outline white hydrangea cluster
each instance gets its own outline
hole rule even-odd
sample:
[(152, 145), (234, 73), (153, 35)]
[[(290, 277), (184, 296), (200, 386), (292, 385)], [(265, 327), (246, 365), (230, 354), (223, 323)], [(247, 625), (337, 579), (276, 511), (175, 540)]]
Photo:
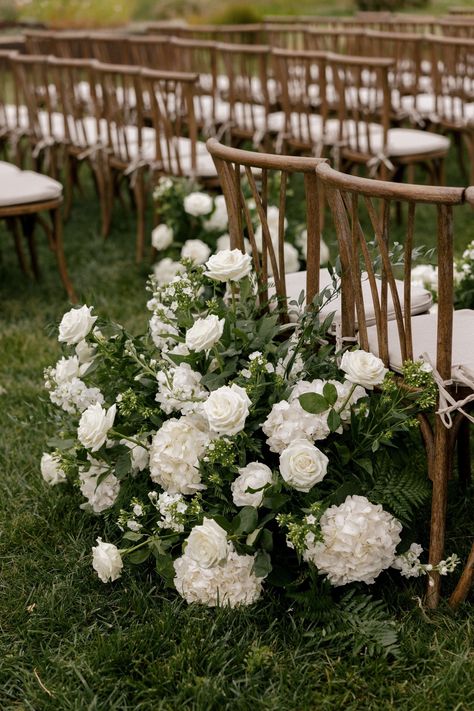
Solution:
[(214, 198), (214, 208), (211, 215), (204, 223), (204, 229), (211, 231), (222, 231), (227, 229), (228, 225), (228, 215), (224, 195), (219, 195)]
[(190, 259), (195, 264), (204, 264), (211, 254), (211, 250), (209, 246), (201, 240), (197, 239), (188, 239), (184, 244), (181, 250), (181, 259)]
[(396, 555), (396, 548), (400, 541), (401, 523), (379, 505), (374, 505), (364, 496), (348, 496), (342, 505), (329, 507), (320, 518), (321, 541), (315, 533), (307, 533), (306, 538), (306, 549), (303, 554), (304, 560), (313, 563), (321, 574), (326, 575), (332, 586), (339, 586), (354, 582), (373, 583), (380, 573), (393, 565)]
[(202, 374), (192, 370), (191, 366), (187, 363), (181, 363), (181, 365), (162, 370), (157, 373), (158, 389), (155, 399), (159, 403), (162, 410), (167, 414), (174, 412), (180, 412), (184, 415), (191, 413), (207, 398), (209, 394), (201, 385)]
[(99, 477), (103, 476), (109, 467), (89, 456), (90, 467), (87, 470), (84, 466), (79, 468), (80, 491), (87, 500), (87, 503), (82, 504), (80, 508), (92, 510), (95, 513), (100, 513), (113, 506), (118, 496), (120, 489), (120, 483), (116, 476), (111, 472), (99, 481)]
[(201, 477), (199, 469), (199, 458), (203, 455), (210, 440), (209, 432), (203, 424), (200, 418), (193, 415), (186, 415), (178, 419), (173, 418), (166, 421), (156, 433), (153, 438), (150, 450), (150, 474), (152, 481), (159, 484), (166, 492), (173, 494), (180, 493), (186, 495), (191, 495), (205, 488), (201, 481)]
[(46, 388), (49, 392), (51, 402), (71, 414), (81, 413), (91, 405), (97, 403), (103, 404), (104, 400), (103, 396), (99, 389), (94, 387), (88, 387), (80, 377), (86, 372), (90, 365), (90, 361), (80, 363), (79, 355), (61, 358), (54, 367), (46, 368), (44, 374)]
[(167, 491), (160, 494), (154, 491), (149, 493), (149, 498), (152, 503), (157, 509), (161, 515), (161, 519), (157, 521), (157, 528), (168, 529), (176, 532), (180, 532), (184, 531), (184, 521), (188, 506), (184, 498), (181, 494), (169, 494)]

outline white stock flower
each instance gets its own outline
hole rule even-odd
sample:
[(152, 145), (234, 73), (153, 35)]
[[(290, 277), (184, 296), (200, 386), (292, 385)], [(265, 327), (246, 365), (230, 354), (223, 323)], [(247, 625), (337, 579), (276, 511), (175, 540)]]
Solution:
[(200, 567), (205, 568), (213, 567), (222, 563), (226, 560), (228, 549), (227, 532), (212, 519), (204, 517), (202, 525), (198, 525), (193, 528), (186, 542), (185, 550), (185, 554), (196, 562)]
[(191, 260), (195, 264), (199, 265), (204, 264), (211, 254), (211, 250), (209, 246), (201, 240), (197, 239), (190, 239), (185, 242), (181, 251), (181, 258), (186, 258)]
[(152, 501), (163, 518), (156, 523), (159, 528), (167, 529), (178, 532), (184, 532), (183, 520), (187, 510), (187, 506), (186, 502), (181, 494), (171, 494), (164, 492), (157, 497), (149, 495), (150, 500)]
[[(89, 469), (82, 467), (79, 468), (80, 491), (87, 500), (87, 503), (81, 505), (81, 508), (86, 509), (90, 508), (95, 513), (99, 513), (113, 506), (118, 496), (120, 489), (120, 483), (114, 474), (110, 473), (105, 476), (108, 466), (90, 457), (89, 459), (90, 465)], [(98, 478), (101, 477), (100, 484)]]
[(189, 603), (199, 603), (210, 607), (221, 606), (228, 606), (232, 608), (242, 605), (249, 605), (255, 603), (260, 597), (262, 590), (262, 578), (257, 578), (253, 572), (254, 556), (248, 555), (239, 555), (232, 549), (228, 554), (225, 564), (209, 568), (203, 568), (186, 554), (174, 561), (175, 576), (174, 581), (177, 592)]
[(425, 571), (420, 561), (420, 557), (423, 551), (422, 545), (416, 543), (412, 543), (409, 549), (404, 553), (396, 557), (392, 565), (393, 568), (399, 570), (401, 575), (407, 578), (414, 577), (418, 577)]
[[(259, 462), (251, 462), (244, 467), (239, 469), (239, 476), (232, 482), (231, 487), (233, 501), (236, 506), (249, 506), (258, 507), (261, 505), (264, 495), (264, 487), (272, 483), (272, 470), (266, 465)], [(253, 493), (247, 489), (257, 490)]]
[(41, 460), (41, 473), (45, 482), (52, 486), (53, 486), (66, 481), (66, 474), (61, 468), (59, 458), (48, 453), (43, 453)]
[(115, 545), (105, 542), (99, 537), (97, 540), (97, 546), (92, 548), (92, 552), (93, 560), (92, 565), (101, 581), (105, 583), (114, 581), (120, 577), (123, 567), (123, 563), (121, 555), (118, 549)]
[(184, 209), (187, 214), (197, 217), (209, 214), (213, 208), (213, 200), (208, 194), (201, 192), (192, 192), (184, 198)]
[(321, 482), (327, 473), (328, 460), (327, 456), (312, 444), (304, 439), (295, 441), (280, 454), (280, 472), (282, 477), (287, 484), (298, 491), (308, 493), (314, 485)]
[(64, 315), (60, 323), (58, 341), (67, 343), (69, 345), (77, 344), (87, 336), (95, 322), (97, 318), (91, 314), (92, 308), (85, 305), (79, 308), (73, 308)]
[(176, 339), (174, 337), (178, 335), (178, 331), (176, 325), (176, 321), (174, 313), (169, 309), (163, 306), (160, 310), (153, 314), (149, 322), (149, 328), (152, 339), (157, 348), (161, 349), (166, 345), (175, 342)]
[(172, 244), (174, 237), (173, 229), (164, 223), (162, 223), (153, 229), (151, 239), (152, 245), (156, 250), (160, 251), (164, 250)]
[(181, 493), (189, 496), (206, 487), (201, 482), (201, 477), (199, 469), (199, 459), (203, 454), (209, 442), (209, 433), (202, 429), (197, 420), (193, 416), (187, 415), (178, 419), (174, 418), (166, 421), (156, 433), (153, 438), (150, 450), (150, 473), (151, 479), (169, 493)]
[(329, 507), (321, 517), (320, 524), (323, 541), (316, 540), (313, 534), (307, 534), (306, 543), (307, 548), (303, 555), (304, 560), (314, 563), (320, 574), (325, 574), (332, 585), (337, 586), (355, 582), (373, 583), (381, 572), (393, 565), (396, 555), (396, 548), (400, 541), (401, 523), (379, 505), (374, 505), (366, 497), (354, 495), (347, 497), (343, 504)]
[(154, 276), (158, 286), (166, 286), (171, 282), (176, 275), (185, 271), (185, 267), (180, 263), (175, 261), (168, 257), (165, 257), (153, 266)]
[(218, 316), (212, 314), (204, 318), (197, 319), (194, 324), (186, 333), (185, 342), (190, 351), (199, 352), (209, 350), (213, 345), (219, 341), (223, 333), (225, 319), (219, 319)]
[(373, 354), (363, 350), (356, 350), (354, 351), (345, 351), (341, 360), (340, 369), (346, 373), (346, 377), (351, 383), (360, 385), (370, 390), (382, 383), (388, 370), (384, 365), (382, 360)]
[(206, 263), (207, 271), (204, 273), (211, 279), (222, 282), (231, 281), (239, 281), (250, 274), (251, 270), (251, 259), (249, 255), (243, 253), (237, 249), (232, 250), (223, 250), (211, 256)]
[(162, 410), (167, 414), (171, 414), (171, 412), (178, 411), (185, 415), (195, 410), (199, 404), (208, 396), (208, 392), (201, 387), (201, 374), (192, 370), (191, 366), (187, 363), (182, 363), (178, 366), (175, 366), (167, 370), (163, 370), (157, 373), (158, 388), (158, 392), (155, 398), (160, 404)]
[(79, 422), (77, 434), (79, 440), (83, 446), (93, 452), (97, 451), (106, 441), (108, 431), (113, 427), (116, 411), (116, 404), (112, 405), (107, 411), (97, 403), (88, 407), (83, 413)]
[(245, 389), (233, 383), (231, 386), (223, 386), (212, 392), (202, 407), (204, 413), (207, 418), (211, 431), (221, 434), (234, 435), (244, 429), (246, 419), (249, 413), (249, 409), (251, 402), (247, 394)]
[(221, 231), (226, 229), (228, 225), (228, 215), (224, 195), (219, 195), (214, 198), (214, 209), (211, 215), (204, 223), (204, 227), (206, 230), (217, 231)]

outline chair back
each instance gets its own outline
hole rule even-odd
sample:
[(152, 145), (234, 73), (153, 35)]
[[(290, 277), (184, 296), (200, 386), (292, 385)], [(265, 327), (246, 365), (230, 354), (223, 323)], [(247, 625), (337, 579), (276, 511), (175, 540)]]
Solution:
[(163, 35), (150, 35), (140, 36), (128, 36), (128, 42), (131, 64), (152, 69), (165, 70), (173, 70), (174, 53), (170, 51), (171, 36)]
[[(309, 304), (319, 291), (320, 249), (320, 216), (315, 167), (325, 161), (321, 159), (258, 153), (223, 146), (215, 139), (208, 139), (207, 146), (216, 166), (229, 217), (229, 231), (231, 246), (245, 252), (244, 230), (247, 234), (260, 289), (260, 302), (264, 308), (268, 300), (269, 274), (274, 282), (276, 295), (281, 299), (282, 320), (287, 321), (285, 253), (285, 232), (288, 203), (288, 185), (290, 176), (298, 174), (303, 178), (306, 203), (307, 255), (306, 278), (306, 299)], [(278, 183), (278, 221), (268, 222), (270, 187)], [(256, 220), (252, 218), (248, 203), (249, 196), (255, 203)]]
[(95, 32), (90, 35), (91, 58), (107, 64), (124, 65), (131, 65), (132, 61), (131, 53), (127, 35), (120, 35), (116, 33), (101, 33)]
[(463, 129), (474, 122), (474, 115), (467, 113), (469, 105), (471, 108), (474, 97), (474, 34), (472, 39), (456, 37), (442, 37), (428, 36), (432, 54), (431, 62), (433, 77), (433, 91), (435, 99), (435, 112), (437, 120), (446, 128)]
[[(399, 339), (402, 361), (420, 357), (419, 353), (413, 354), (411, 292), (411, 273), (417, 214), (425, 228), (430, 212), (434, 212), (436, 227), (438, 263), (437, 369), (444, 379), (451, 378), (451, 354), (453, 311), (453, 245), (454, 239), (453, 208), (464, 203), (464, 189), (458, 188), (411, 185), (361, 178), (338, 172), (326, 164), (316, 167), (317, 178), (323, 186), (332, 215), (338, 239), (342, 273), (341, 286), (341, 298), (342, 336), (348, 338), (355, 337), (357, 324), (361, 349), (369, 350), (368, 330), (362, 285), (363, 280), (368, 280), (374, 307), (378, 356), (389, 364), (389, 342), (388, 338), (389, 306), (394, 311)], [(407, 204), (408, 216), (405, 233), (401, 241), (403, 248), (402, 266), (396, 264), (400, 259), (393, 258), (395, 224), (393, 203)], [(395, 281), (397, 275), (403, 279), (403, 303)]]
[(308, 28), (305, 37), (305, 49), (312, 51), (321, 51), (337, 53), (338, 54), (357, 55), (361, 54), (361, 45), (364, 35), (364, 31), (359, 28), (345, 28), (341, 29), (335, 28), (318, 28)]

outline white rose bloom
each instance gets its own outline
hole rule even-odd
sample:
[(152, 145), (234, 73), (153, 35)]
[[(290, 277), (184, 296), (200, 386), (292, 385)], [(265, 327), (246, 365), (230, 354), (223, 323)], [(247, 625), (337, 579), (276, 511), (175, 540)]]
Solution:
[[(260, 223), (256, 228), (254, 236), (257, 249), (260, 253), (263, 251), (263, 246), (264, 242), (263, 235), (263, 229)], [(278, 227), (269, 225), (269, 229), (271, 242), (276, 255), (277, 255), (278, 251), (279, 238), (278, 231)]]
[(243, 253), (237, 249), (232, 250), (224, 250), (212, 255), (206, 263), (207, 271), (205, 275), (214, 280), (223, 282), (230, 281), (239, 281), (250, 274), (251, 270), (251, 259), (249, 255)]
[(158, 286), (165, 286), (169, 284), (176, 275), (185, 271), (185, 267), (181, 263), (173, 261), (170, 257), (165, 257), (153, 266), (154, 276)]
[(65, 472), (61, 468), (59, 459), (55, 456), (48, 453), (43, 453), (41, 460), (41, 473), (45, 482), (52, 486), (59, 484), (67, 480)]
[(142, 471), (147, 468), (149, 461), (149, 453), (147, 448), (130, 441), (131, 440), (122, 439), (119, 443), (127, 446), (131, 450), (131, 454), (132, 474), (136, 474)]
[(155, 398), (160, 404), (161, 408), (166, 414), (170, 414), (175, 411), (179, 411), (184, 415), (194, 411), (198, 406), (202, 402), (207, 398), (208, 394), (207, 390), (203, 389), (201, 385), (202, 374), (192, 370), (191, 366), (187, 363), (182, 363), (178, 366), (175, 366), (167, 370), (160, 371), (157, 375), (158, 387), (158, 392)]
[(51, 376), (58, 385), (60, 385), (71, 380), (75, 377), (78, 377), (83, 369), (80, 365), (78, 356), (72, 356), (68, 358), (62, 357), (51, 371)]
[[(230, 235), (227, 233), (218, 238), (216, 244), (216, 252), (230, 250), (231, 244)], [(247, 254), (251, 254), (251, 245), (248, 239), (244, 237), (244, 249)]]
[(220, 434), (234, 435), (243, 430), (245, 426), (245, 422), (248, 415), (251, 402), (244, 388), (234, 384), (230, 386), (223, 386), (212, 392), (202, 407), (204, 413), (207, 418), (211, 431)]
[(313, 534), (307, 534), (306, 541), (307, 549), (303, 555), (305, 560), (314, 564), (320, 574), (325, 574), (332, 585), (339, 586), (354, 582), (373, 583), (381, 572), (393, 565), (396, 557), (396, 548), (400, 541), (401, 523), (379, 505), (373, 505), (366, 497), (354, 495), (347, 497), (343, 504), (329, 507), (321, 517), (320, 524), (323, 541), (317, 540)]
[[(267, 221), (269, 228), (278, 231), (279, 215), (280, 215), (279, 208), (273, 205), (267, 206)], [(284, 230), (286, 230), (288, 226), (288, 222), (286, 218), (284, 218)]]
[(113, 427), (116, 411), (116, 404), (112, 405), (107, 411), (97, 403), (88, 407), (83, 413), (79, 423), (77, 435), (79, 440), (83, 446), (93, 452), (97, 451), (106, 441), (108, 431)]
[(211, 248), (205, 243), (198, 239), (190, 239), (185, 242), (181, 251), (181, 257), (189, 259), (198, 265), (204, 264), (211, 254)]
[(164, 490), (171, 494), (180, 493), (189, 496), (206, 487), (201, 482), (201, 477), (199, 469), (199, 459), (204, 453), (210, 438), (209, 433), (202, 429), (197, 419), (189, 414), (179, 419), (174, 418), (166, 421), (156, 433), (153, 438), (150, 450), (150, 474), (152, 481), (159, 484)]
[(370, 390), (382, 383), (388, 370), (384, 365), (382, 360), (374, 355), (363, 350), (358, 350), (354, 351), (346, 351), (342, 357), (340, 366), (341, 370), (346, 373), (346, 377), (351, 383), (360, 385)]
[(226, 229), (228, 225), (228, 215), (224, 195), (220, 195), (214, 198), (214, 209), (211, 215), (204, 223), (204, 227), (206, 230), (217, 231), (221, 231)]
[[(272, 483), (272, 471), (267, 465), (257, 462), (251, 462), (244, 467), (239, 469), (239, 476), (232, 482), (231, 488), (234, 505), (242, 507), (247, 506), (259, 507), (264, 497), (264, 487)], [(253, 493), (247, 489), (258, 490)]]
[(174, 237), (173, 229), (164, 223), (162, 223), (153, 229), (151, 239), (152, 245), (156, 250), (160, 251), (164, 250), (172, 244)]
[(96, 354), (96, 346), (88, 343), (83, 338), (76, 346), (75, 350), (81, 364), (85, 364), (89, 365), (94, 358)]
[(202, 525), (198, 525), (193, 528), (186, 542), (185, 551), (186, 556), (191, 557), (201, 568), (211, 568), (226, 561), (228, 550), (227, 532), (212, 519), (204, 517)]
[(184, 198), (184, 209), (187, 214), (197, 217), (209, 214), (213, 208), (213, 202), (212, 197), (205, 193), (201, 192), (195, 192), (188, 195)]
[(97, 546), (92, 548), (93, 561), (92, 565), (101, 581), (105, 583), (114, 581), (120, 577), (123, 567), (123, 563), (121, 555), (118, 549), (115, 545), (105, 542), (99, 537), (97, 540)]
[(185, 343), (190, 351), (198, 352), (207, 351), (221, 339), (224, 329), (225, 319), (219, 319), (218, 316), (212, 314), (204, 318), (200, 318), (196, 320), (194, 324), (186, 333)]
[(120, 483), (114, 474), (109, 473), (98, 483), (99, 477), (104, 475), (108, 467), (104, 464), (92, 458), (89, 458), (90, 466), (87, 470), (83, 467), (79, 467), (80, 491), (87, 500), (87, 503), (81, 505), (81, 508), (86, 509), (90, 508), (94, 513), (100, 513), (112, 507), (117, 499), (120, 489)]
[(69, 345), (73, 345), (78, 343), (85, 338), (91, 330), (97, 318), (91, 314), (92, 308), (85, 305), (80, 308), (74, 308), (64, 314), (59, 327), (59, 332), (58, 341), (67, 343)]
[(227, 560), (224, 564), (209, 568), (203, 568), (186, 554), (174, 561), (175, 574), (174, 583), (179, 594), (189, 603), (199, 603), (210, 607), (223, 606), (228, 606), (232, 608), (242, 605), (250, 605), (258, 600), (262, 591), (262, 578), (257, 578), (252, 571), (254, 563), (254, 556), (246, 555), (239, 555), (232, 549), (228, 554)]
[(308, 493), (313, 486), (322, 481), (327, 472), (328, 460), (327, 456), (312, 444), (304, 439), (295, 441), (280, 454), (280, 472), (282, 477), (287, 484), (298, 491)]
[(415, 286), (437, 291), (438, 285), (438, 268), (428, 264), (414, 266), (411, 271), (411, 282), (413, 286)]

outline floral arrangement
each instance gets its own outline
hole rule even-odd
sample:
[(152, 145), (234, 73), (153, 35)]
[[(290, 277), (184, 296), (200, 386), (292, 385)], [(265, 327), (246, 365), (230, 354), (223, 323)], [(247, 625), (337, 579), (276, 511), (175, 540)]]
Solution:
[[(237, 606), (255, 603), (265, 591), (280, 589), (299, 600), (318, 600), (336, 594), (336, 588), (352, 584), (370, 585), (390, 568), (409, 578), (434, 570), (420, 560), (423, 548), (413, 541), (413, 530), (429, 492), (422, 472), (413, 469), (413, 448), (405, 446), (407, 439), (416, 437), (419, 395), (402, 391), (379, 358), (359, 349), (338, 353), (326, 337), (332, 317), (320, 322), (319, 311), (334, 295), (329, 288), (316, 297), (311, 309), (301, 313), (290, 337), (279, 323), (276, 303), (262, 313), (257, 305), (256, 282), (249, 255), (224, 249), (199, 266), (191, 260), (180, 261), (181, 273), (166, 284), (151, 280), (150, 326), (147, 334), (132, 336), (119, 325), (100, 318), (87, 305), (69, 310), (60, 322), (58, 340), (64, 345), (64, 356), (44, 374), (51, 402), (59, 408), (56, 418), (57, 431), (40, 463), (45, 482), (64, 486), (88, 516), (104, 516), (112, 543), (99, 538), (92, 551), (92, 565), (102, 582), (115, 581), (124, 574), (124, 564), (153, 568), (165, 586), (173, 587), (188, 603)], [(442, 574), (454, 569), (454, 555), (437, 568)], [(410, 364), (413, 373), (423, 365)]]
[(474, 308), (474, 240), (467, 246), (460, 259), (456, 261), (455, 270), (455, 306), (460, 309), (465, 308), (471, 309)]
[[(228, 217), (224, 195), (212, 196), (201, 190), (199, 185), (189, 179), (161, 177), (154, 191), (154, 198), (160, 223), (152, 231), (151, 241), (160, 258), (154, 267), (154, 274), (158, 284), (164, 284), (181, 270), (179, 259), (190, 259), (196, 264), (204, 264), (213, 252), (230, 249), (230, 237), (228, 233)], [(307, 257), (307, 232), (298, 225), (289, 226), (285, 218), (285, 273), (297, 272)], [(268, 226), (276, 249), (277, 247), (279, 209), (274, 205), (269, 205), (267, 212)], [(253, 219), (257, 248), (261, 251), (263, 247), (262, 227), (259, 223), (254, 199), (249, 198), (247, 202), (250, 214)], [(326, 264), (329, 260), (329, 250), (325, 242), (321, 240), (321, 264)], [(250, 254), (251, 250), (249, 241), (245, 239), (246, 251)]]

